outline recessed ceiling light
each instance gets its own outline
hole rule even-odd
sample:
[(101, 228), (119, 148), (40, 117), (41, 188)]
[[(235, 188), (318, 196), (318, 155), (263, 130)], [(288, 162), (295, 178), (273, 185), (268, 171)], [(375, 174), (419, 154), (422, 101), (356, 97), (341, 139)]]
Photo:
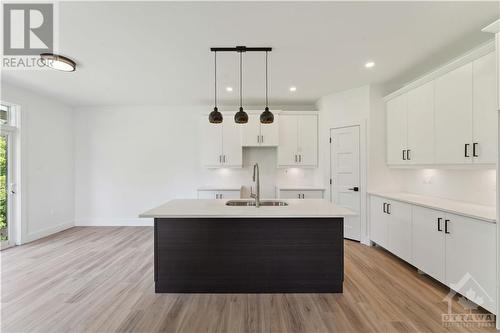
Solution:
[(69, 72), (75, 71), (76, 67), (76, 63), (72, 60), (68, 58), (63, 56), (50, 53), (41, 53), (40, 56), (44, 65), (51, 68), (62, 71)]
[(226, 88), (227, 93), (228, 92), (232, 92), (233, 90), (233, 88), (229, 86), (227, 87)]
[(371, 68), (375, 66), (375, 63), (373, 61), (369, 61), (365, 63), (365, 67), (367, 68)]
[(289, 89), (290, 92), (294, 92), (298, 89), (294, 86), (291, 86)]

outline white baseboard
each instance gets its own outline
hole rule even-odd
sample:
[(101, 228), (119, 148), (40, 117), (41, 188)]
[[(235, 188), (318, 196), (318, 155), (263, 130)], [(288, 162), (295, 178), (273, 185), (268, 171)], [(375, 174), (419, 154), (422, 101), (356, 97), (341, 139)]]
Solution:
[(75, 222), (75, 226), (153, 226), (153, 219), (145, 218), (92, 218), (90, 219), (77, 219)]
[(75, 223), (72, 221), (68, 222), (62, 223), (61, 224), (51, 227), (43, 229), (39, 231), (33, 232), (28, 233), (22, 240), (23, 244), (37, 240), (41, 238), (46, 237), (55, 233), (71, 228), (75, 226)]

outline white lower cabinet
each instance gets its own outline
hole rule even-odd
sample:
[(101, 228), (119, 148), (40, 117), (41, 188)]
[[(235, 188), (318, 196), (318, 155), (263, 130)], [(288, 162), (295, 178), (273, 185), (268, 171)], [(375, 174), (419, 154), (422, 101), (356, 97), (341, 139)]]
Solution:
[(370, 239), (399, 257), (409, 262), (422, 271), (448, 286), (455, 291), (493, 313), (496, 311), (496, 224), (481, 220), (444, 212), (439, 210), (426, 208), (413, 204), (409, 204), (376, 196), (370, 196)]
[(377, 244), (383, 247), (387, 247), (387, 235), (388, 215), (386, 211), (387, 200), (376, 196), (370, 196), (370, 239)]
[(444, 222), (443, 213), (438, 211), (417, 206), (413, 206), (412, 237), (413, 263), (417, 268), (441, 282), (446, 284), (445, 275), (445, 245)]
[(198, 190), (198, 199), (240, 199), (241, 195), (241, 194), (240, 190)]
[(371, 240), (407, 261), (411, 260), (411, 206), (407, 204), (382, 198), (372, 196), (370, 200), (370, 207), (371, 211), (370, 222), (370, 236)]
[(387, 249), (407, 262), (411, 262), (411, 206), (408, 204), (390, 200), (386, 209), (388, 213), (387, 222)]
[(461, 216), (451, 214), (447, 214), (445, 221), (445, 240), (446, 284), (459, 293), (466, 296), (471, 295), (471, 300), (488, 310), (494, 312), (496, 308), (496, 248), (495, 244), (496, 236), (496, 229), (494, 224), (476, 220)]
[(278, 197), (281, 199), (323, 199), (323, 190), (286, 190), (280, 189), (278, 193)]

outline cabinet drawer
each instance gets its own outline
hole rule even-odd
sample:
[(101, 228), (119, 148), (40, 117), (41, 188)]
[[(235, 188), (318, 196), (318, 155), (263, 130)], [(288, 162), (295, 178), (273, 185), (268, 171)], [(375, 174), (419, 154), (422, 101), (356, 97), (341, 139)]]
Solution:
[(198, 199), (240, 199), (241, 195), (239, 190), (224, 190), (220, 191), (210, 190), (198, 190)]

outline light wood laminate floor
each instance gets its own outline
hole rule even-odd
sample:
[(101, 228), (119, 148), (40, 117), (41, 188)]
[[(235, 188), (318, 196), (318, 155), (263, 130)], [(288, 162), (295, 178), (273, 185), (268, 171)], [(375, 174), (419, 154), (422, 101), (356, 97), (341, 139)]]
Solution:
[[(76, 227), (30, 244), (2, 251), (1, 294), (1, 327), (3, 332), (203, 332), (441, 332), (494, 332), (493, 328), (443, 328), (440, 315), (447, 312), (447, 304), (442, 301), (449, 290), (425, 275), (418, 274), (416, 269), (379, 248), (367, 247), (355, 242), (345, 241), (345, 277), (344, 294), (155, 294), (153, 276), (153, 229), (149, 227)], [(464, 311), (455, 299), (453, 306), (458, 313)]]

